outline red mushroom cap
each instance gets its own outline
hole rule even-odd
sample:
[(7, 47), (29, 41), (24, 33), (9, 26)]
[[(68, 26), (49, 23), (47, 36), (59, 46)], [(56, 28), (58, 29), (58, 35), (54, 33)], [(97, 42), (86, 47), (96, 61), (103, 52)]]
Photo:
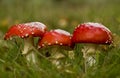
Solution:
[(40, 36), (42, 36), (45, 32), (47, 28), (46, 27), (43, 23), (37, 22), (29, 22), (31, 23), (26, 23), (14, 25), (11, 27), (5, 35), (4, 39), (7, 40), (5, 39), (9, 39), (14, 36), (18, 36), (22, 38), (25, 38), (31, 36), (35, 37)]
[(74, 30), (72, 40), (73, 43), (87, 43), (102, 44), (111, 44), (112, 42), (112, 34), (110, 30), (103, 25), (98, 23), (93, 23), (87, 22), (89, 23), (84, 23), (80, 25), (78, 25), (78, 27)]
[(52, 30), (48, 32), (47, 31), (39, 41), (38, 46), (40, 48), (41, 48), (45, 46), (56, 45), (70, 46), (71, 46), (71, 36), (69, 32), (59, 29), (55, 29), (57, 30)]

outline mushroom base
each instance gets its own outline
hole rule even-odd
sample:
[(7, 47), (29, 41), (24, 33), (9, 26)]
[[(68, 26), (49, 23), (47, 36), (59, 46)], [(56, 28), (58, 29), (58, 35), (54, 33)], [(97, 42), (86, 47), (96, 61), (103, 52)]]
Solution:
[(71, 65), (67, 60), (68, 59), (73, 59), (74, 58), (74, 54), (72, 50), (68, 51), (69, 50), (65, 48), (68, 48), (65, 46), (61, 46), (55, 45), (53, 46), (48, 46), (40, 49), (40, 52), (48, 58), (51, 63), (57, 67), (57, 69), (61, 70), (62, 71), (66, 71), (67, 70), (68, 72), (68, 69), (65, 68), (69, 68), (70, 64)]
[(75, 58), (78, 59), (80, 59), (78, 61), (79, 65), (82, 61), (81, 60), (83, 60), (84, 65), (83, 63), (84, 66), (83, 66), (85, 74), (86, 72), (87, 74), (87, 69), (90, 67), (95, 65), (98, 64), (99, 59), (99, 55), (101, 51), (105, 49), (106, 45), (102, 45), (92, 44), (86, 44), (82, 43), (84, 44), (77, 44), (75, 47), (76, 51), (75, 52)]
[(29, 63), (31, 63), (35, 64), (37, 59), (36, 55), (34, 51), (34, 41), (32, 37), (27, 37), (29, 38), (25, 38), (24, 41), (24, 48), (22, 52), (23, 55), (25, 55), (26, 59)]
[(31, 50), (32, 50), (32, 48), (34, 45), (33, 38), (31, 37), (27, 38), (25, 38), (24, 41), (24, 48), (22, 52), (23, 55), (26, 54)]

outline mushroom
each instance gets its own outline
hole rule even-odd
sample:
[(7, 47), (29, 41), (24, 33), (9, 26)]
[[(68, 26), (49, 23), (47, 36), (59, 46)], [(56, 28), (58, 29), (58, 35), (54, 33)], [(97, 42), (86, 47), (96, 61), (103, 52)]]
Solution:
[[(49, 55), (52, 55), (48, 57), (53, 64), (57, 66), (57, 68), (58, 68), (62, 67), (58, 64), (60, 64), (60, 61), (59, 60), (65, 57), (64, 49), (65, 50), (67, 50), (62, 48), (69, 48), (70, 51), (71, 45), (71, 36), (69, 32), (59, 29), (54, 29), (56, 30), (47, 31), (39, 41), (38, 43), (38, 47), (39, 49), (43, 49), (43, 52), (45, 48), (46, 50), (50, 48), (52, 52), (49, 53)], [(48, 53), (47, 54), (48, 56)]]
[(90, 60), (93, 60), (89, 62), (92, 62), (90, 63), (91, 65), (95, 63), (97, 61), (94, 59), (92, 58), (94, 57), (88, 56), (92, 51), (94, 51), (93, 54), (94, 56), (95, 54), (95, 49), (98, 44), (100, 45), (101, 43), (101, 45), (104, 44), (108, 44), (108, 45), (112, 43), (112, 34), (110, 30), (108, 28), (101, 24), (97, 23), (87, 22), (89, 23), (84, 23), (77, 26), (79, 27), (76, 27), (73, 33), (72, 40), (72, 42), (74, 45), (78, 43), (85, 43), (86, 47), (85, 45), (84, 49), (82, 49), (85, 67), (85, 71), (86, 73), (87, 65), (86, 63)]
[(59, 29), (54, 29), (56, 30), (53, 30), (46, 32), (40, 40), (39, 39), (38, 48), (41, 48), (47, 46), (45, 45), (49, 46), (54, 45), (67, 46), (71, 46), (71, 36), (69, 32)]
[(7, 33), (6, 33), (4, 38), (5, 40), (9, 40), (10, 38), (10, 41), (13, 37), (17, 36), (23, 39), (24, 39), (24, 48), (22, 52), (23, 55), (26, 55), (27, 60), (30, 61), (34, 62), (35, 64), (35, 56), (33, 51), (30, 50), (33, 50), (34, 45), (34, 41), (33, 37), (42, 37), (45, 32), (47, 28), (43, 23), (37, 22), (30, 22), (28, 23), (17, 24), (12, 26), (11, 26)]

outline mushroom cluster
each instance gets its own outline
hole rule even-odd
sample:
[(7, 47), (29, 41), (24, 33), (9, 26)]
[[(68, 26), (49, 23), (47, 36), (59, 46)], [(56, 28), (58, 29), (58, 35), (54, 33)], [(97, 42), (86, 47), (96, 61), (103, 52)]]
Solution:
[[(90, 57), (88, 57), (89, 51), (87, 50), (88, 51), (84, 50), (87, 48), (94, 48), (96, 48), (94, 47), (102, 44), (111, 44), (113, 40), (112, 39), (112, 34), (110, 30), (106, 27), (103, 25), (98, 23), (94, 23), (90, 22), (81, 24), (76, 27), (72, 35), (68, 32), (64, 30), (59, 29), (55, 29), (53, 30), (47, 31), (47, 26), (40, 22), (29, 22), (31, 23), (27, 23), (19, 24), (11, 26), (11, 27), (5, 35), (4, 39), (6, 40), (10, 39), (10, 41), (13, 37), (17, 36), (23, 39), (24, 39), (24, 47), (22, 53), (24, 56), (25, 54), (27, 59), (29, 62), (31, 61), (35, 63), (36, 63), (35, 57), (34, 53), (33, 48), (36, 48), (38, 50), (42, 50), (40, 49), (48, 47), (53, 46), (55, 50), (57, 48), (56, 46), (62, 47), (59, 49), (63, 49), (62, 45), (63, 46), (66, 46), (73, 49), (76, 44), (81, 44), (85, 43), (84, 49), (83, 49), (81, 50), (83, 53), (83, 57), (85, 60), (85, 73), (87, 66), (86, 65), (88, 60), (92, 58)], [(63, 52), (57, 54), (57, 52), (55, 53), (58, 55), (53, 56), (51, 56), (55, 58), (55, 56), (60, 57), (65, 57), (65, 56)], [(40, 38), (37, 45), (34, 45), (34, 37), (38, 37)], [(46, 57), (50, 57), (48, 56), (46, 55)], [(49, 55), (51, 54), (50, 52)], [(94, 62), (95, 64), (95, 59)], [(53, 51), (55, 51), (54, 49)], [(36, 47), (37, 46), (39, 47)], [(75, 52), (74, 53), (75, 55)]]

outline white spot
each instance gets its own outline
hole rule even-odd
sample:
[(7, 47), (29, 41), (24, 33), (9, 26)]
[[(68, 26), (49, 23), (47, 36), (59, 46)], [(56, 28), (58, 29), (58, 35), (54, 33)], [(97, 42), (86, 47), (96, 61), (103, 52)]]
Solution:
[(60, 43), (60, 45), (63, 45), (63, 43)]
[(42, 46), (45, 46), (43, 43)]
[(109, 41), (108, 39), (105, 43), (107, 43), (105, 44), (109, 43)]
[(59, 33), (62, 34), (70, 36), (70, 33), (64, 30), (58, 29), (54, 30), (54, 31)]
[(23, 38), (24, 38), (24, 36), (20, 36)]
[(58, 41), (55, 41), (56, 44), (58, 44)]
[(38, 46), (38, 49), (42, 47), (40, 46)]
[(48, 45), (51, 45), (51, 43), (48, 43)]
[(28, 35), (29, 34), (25, 34), (26, 38)]
[[(77, 29), (80, 25), (80, 24), (76, 27)], [(83, 25), (82, 23), (81, 25)]]
[(22, 28), (25, 30), (27, 28)]
[(34, 34), (34, 32), (31, 33)]

